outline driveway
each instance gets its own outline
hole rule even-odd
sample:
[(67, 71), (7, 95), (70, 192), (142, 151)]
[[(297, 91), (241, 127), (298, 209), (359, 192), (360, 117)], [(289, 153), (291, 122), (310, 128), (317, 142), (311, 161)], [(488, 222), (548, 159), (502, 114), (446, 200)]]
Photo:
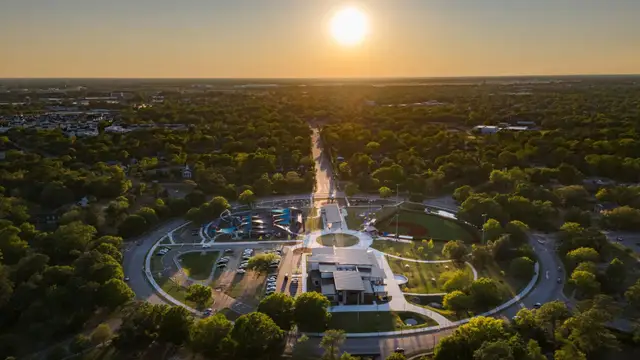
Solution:
[(328, 155), (324, 153), (324, 150), (321, 138), (319, 133), (319, 129), (313, 127), (312, 142), (312, 155), (316, 165), (316, 188), (314, 196), (317, 198), (326, 198), (332, 195), (338, 196), (336, 187), (333, 178), (332, 165)]

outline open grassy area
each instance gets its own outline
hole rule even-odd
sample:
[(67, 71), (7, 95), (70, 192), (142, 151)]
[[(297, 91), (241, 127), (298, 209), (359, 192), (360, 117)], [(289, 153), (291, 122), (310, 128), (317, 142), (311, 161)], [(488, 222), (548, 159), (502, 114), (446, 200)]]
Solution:
[[(328, 327), (331, 329), (342, 329), (348, 333), (378, 332), (397, 331), (395, 330), (434, 326), (438, 324), (432, 319), (416, 313), (406, 312), (338, 312), (333, 313)], [(405, 319), (413, 319), (417, 321), (417, 325), (411, 326), (405, 324)]]
[(358, 206), (360, 207), (347, 207), (347, 215), (346, 220), (348, 228), (354, 230), (358, 230), (362, 227), (365, 218), (360, 215), (364, 214), (375, 213), (375, 209), (379, 209), (381, 207), (377, 206), (368, 207), (364, 207)]
[(426, 296), (407, 296), (407, 301), (411, 303), (429, 310), (437, 313), (452, 321), (456, 321), (464, 319), (474, 315), (471, 311), (466, 314), (462, 313), (457, 313), (453, 311), (444, 309), (436, 308), (428, 305), (434, 302), (441, 303), (441, 298), (439, 301), (435, 301), (435, 300)]
[(194, 252), (183, 254), (179, 257), (180, 264), (187, 275), (195, 280), (204, 280), (208, 278), (212, 271), (219, 254), (217, 251), (210, 251), (206, 252)]
[[(411, 243), (400, 242), (385, 240), (374, 240), (371, 247), (385, 253), (411, 259), (424, 260), (438, 260), (443, 259), (442, 252), (445, 242), (441, 241), (433, 241), (434, 247), (432, 250), (428, 250), (428, 246), (420, 241), (415, 240)], [(422, 247), (422, 252), (417, 250)]]
[(359, 240), (356, 236), (345, 234), (337, 233), (339, 234), (328, 234), (320, 236), (315, 240), (323, 246), (348, 247), (357, 244)]
[[(195, 303), (186, 299), (187, 293), (187, 288), (178, 284), (173, 280), (169, 277), (160, 277), (154, 276), (154, 278), (160, 287), (168, 294), (172, 297), (181, 302), (193, 308), (199, 308), (199, 306)], [(210, 306), (212, 302), (212, 299), (209, 303), (205, 304), (203, 308)]]
[(227, 295), (249, 305), (257, 305), (264, 296), (265, 282), (266, 275), (258, 275), (254, 272), (250, 271), (243, 275), (236, 275), (225, 291)]
[(528, 284), (531, 279), (524, 280), (509, 276), (508, 263), (502, 264), (500, 264), (495, 262), (487, 264), (483, 269), (477, 269), (479, 277), (485, 277), (494, 279), (498, 285), (498, 288), (504, 301), (515, 296)]
[[(451, 240), (462, 240), (466, 242), (472, 242), (474, 239), (473, 235), (455, 221), (438, 216), (419, 212), (400, 210), (400, 214), (398, 218), (398, 234), (405, 235), (413, 236), (416, 240), (427, 239), (434, 239), (446, 241)], [(396, 217), (394, 216), (376, 225), (378, 231), (396, 234)]]
[(458, 266), (454, 262), (442, 263), (422, 263), (406, 261), (392, 258), (387, 258), (389, 264), (394, 274), (402, 274), (408, 278), (408, 283), (402, 287), (404, 292), (421, 294), (440, 293), (445, 291), (442, 288), (444, 281), (441, 281), (440, 276), (447, 271), (455, 271), (460, 269), (469, 275), (469, 283), (473, 282), (473, 274), (470, 267), (465, 264)]

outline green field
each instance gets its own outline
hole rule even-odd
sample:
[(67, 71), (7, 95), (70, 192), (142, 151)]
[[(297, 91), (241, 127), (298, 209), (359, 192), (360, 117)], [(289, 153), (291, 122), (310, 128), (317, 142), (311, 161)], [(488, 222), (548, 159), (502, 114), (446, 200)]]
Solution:
[[(371, 247), (385, 253), (411, 259), (424, 260), (439, 260), (443, 259), (442, 252), (445, 242), (441, 241), (433, 241), (434, 247), (432, 250), (428, 250), (428, 246), (420, 241), (415, 240), (410, 243), (400, 242), (385, 240), (374, 240)], [(422, 247), (422, 251), (418, 251), (420, 247)]]
[(181, 255), (179, 258), (180, 263), (187, 276), (195, 280), (204, 280), (209, 277), (218, 258), (220, 252), (214, 251), (207, 252), (192, 252)]
[(316, 241), (320, 244), (324, 246), (349, 247), (357, 244), (359, 240), (356, 236), (351, 235), (347, 234), (338, 233), (336, 234), (328, 234), (317, 237)]
[(421, 263), (401, 260), (387, 257), (388, 262), (394, 274), (400, 274), (406, 276), (409, 280), (407, 284), (403, 286), (403, 292), (423, 294), (440, 293), (445, 291), (441, 288), (445, 283), (439, 278), (443, 273), (460, 269), (469, 275), (469, 285), (473, 280), (473, 274), (470, 267), (464, 263), (458, 267), (454, 262), (440, 263)]
[[(328, 327), (331, 329), (341, 329), (348, 333), (379, 332), (383, 332), (431, 326), (436, 326), (437, 324), (434, 320), (417, 313), (405, 312), (333, 312)], [(410, 318), (417, 320), (417, 325), (413, 326), (406, 325), (403, 321)]]
[[(466, 242), (474, 242), (474, 236), (455, 221), (438, 216), (424, 213), (404, 210), (400, 210), (400, 214), (397, 221), (398, 234), (413, 236), (415, 240), (428, 239), (435, 239), (443, 241), (454, 240), (462, 240)], [(395, 234), (396, 230), (396, 217), (394, 216), (377, 225), (379, 231)]]
[[(184, 287), (179, 285), (175, 282), (169, 277), (158, 277), (154, 276), (154, 278), (160, 287), (168, 294), (175, 299), (193, 308), (198, 308), (198, 305), (192, 301), (186, 300), (187, 293), (187, 289)], [(204, 307), (205, 308), (211, 305), (212, 301), (211, 299)]]

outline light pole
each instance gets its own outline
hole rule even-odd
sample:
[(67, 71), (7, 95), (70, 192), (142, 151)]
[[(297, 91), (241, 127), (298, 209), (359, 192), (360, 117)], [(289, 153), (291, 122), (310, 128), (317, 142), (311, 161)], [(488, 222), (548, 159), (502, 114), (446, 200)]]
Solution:
[(487, 215), (485, 212), (484, 214), (482, 214), (483, 219), (482, 232), (482, 243), (484, 246), (485, 242), (485, 233), (484, 224), (486, 223), (486, 219)]
[(396, 184), (396, 191), (397, 189), (396, 196), (396, 204), (397, 202), (396, 209), (396, 239), (399, 239), (399, 232), (398, 234), (399, 228), (398, 226), (400, 209), (399, 206), (399, 184)]

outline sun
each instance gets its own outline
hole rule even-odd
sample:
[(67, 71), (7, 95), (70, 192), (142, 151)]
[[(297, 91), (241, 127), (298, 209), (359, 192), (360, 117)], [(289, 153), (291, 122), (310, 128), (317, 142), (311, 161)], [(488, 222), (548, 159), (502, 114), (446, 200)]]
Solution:
[(330, 28), (333, 38), (342, 45), (352, 46), (361, 43), (366, 36), (369, 30), (368, 20), (366, 14), (357, 8), (350, 7), (341, 10), (336, 13), (331, 20)]

